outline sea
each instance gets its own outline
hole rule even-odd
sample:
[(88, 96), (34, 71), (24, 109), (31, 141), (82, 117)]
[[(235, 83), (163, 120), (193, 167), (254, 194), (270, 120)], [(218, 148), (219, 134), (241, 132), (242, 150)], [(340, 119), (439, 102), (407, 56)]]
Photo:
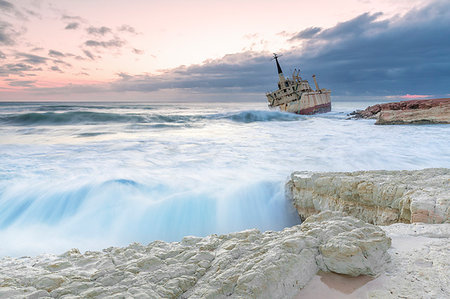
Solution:
[(308, 116), (269, 111), (265, 103), (36, 103), (0, 103), (0, 256), (30, 256), (47, 253), (62, 253), (72, 248), (82, 250), (99, 250), (112, 246), (125, 246), (133, 242), (147, 244), (155, 240), (178, 241), (187, 235), (204, 236), (256, 228), (262, 231), (277, 230), (300, 223), (300, 219), (285, 195), (284, 185), (293, 171), (409, 170), (433, 167), (450, 167), (450, 125), (413, 125), (377, 126), (374, 120), (347, 120), (347, 114), (356, 109), (363, 109), (374, 102), (333, 102), (332, 112)]

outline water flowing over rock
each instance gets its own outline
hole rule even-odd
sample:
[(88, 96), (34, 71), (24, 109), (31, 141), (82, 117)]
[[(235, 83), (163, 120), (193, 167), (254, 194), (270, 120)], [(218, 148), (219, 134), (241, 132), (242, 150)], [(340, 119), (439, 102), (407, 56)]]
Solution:
[(436, 123), (446, 124), (450, 124), (450, 98), (445, 98), (443, 99), (413, 100), (407, 101), (379, 104), (367, 107), (365, 110), (357, 110), (349, 114), (352, 118), (362, 118), (377, 119), (376, 124), (380, 125), (397, 124), (432, 124)]
[(373, 171), (316, 173), (304, 171), (300, 172), (294, 172), (286, 185), (287, 197), (292, 200), (301, 218), (304, 219), (311, 215), (327, 210), (340, 211), (367, 222), (380, 225), (386, 225), (399, 222), (410, 223), (418, 222), (429, 223), (443, 223), (449, 221), (450, 209), (450, 169), (426, 169), (414, 171)]
[(109, 248), (99, 252), (87, 252), (83, 254), (74, 249), (59, 256), (45, 255), (32, 258), (3, 258), (0, 262), (0, 297), (21, 298), (25, 296), (40, 297), (46, 296), (55, 297), (71, 296), (84, 298), (113, 296), (163, 298), (189, 297), (196, 298), (223, 298), (229, 296), (236, 298), (292, 298), (302, 289), (319, 269), (356, 276), (362, 274), (376, 275), (381, 272), (384, 266), (389, 260), (388, 250), (391, 241), (380, 228), (337, 212), (328, 211), (311, 217), (302, 224), (285, 229), (279, 232), (269, 231), (262, 233), (257, 230), (250, 230), (224, 235), (211, 235), (203, 238), (197, 237), (186, 237), (180, 242), (167, 243), (160, 241), (153, 242), (146, 246), (135, 243), (123, 248)]

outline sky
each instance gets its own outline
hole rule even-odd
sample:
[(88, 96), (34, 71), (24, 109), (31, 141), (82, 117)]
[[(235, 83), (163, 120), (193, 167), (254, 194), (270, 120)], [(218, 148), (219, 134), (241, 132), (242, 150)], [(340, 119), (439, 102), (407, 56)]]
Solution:
[(311, 80), (312, 74), (316, 74), (320, 87), (331, 89), (333, 98), (358, 100), (373, 99), (408, 99), (450, 96), (450, 0), (339, 0), (293, 1), (245, 0), (169, 0), (165, 1), (149, 0), (0, 0), (0, 101), (261, 101), (265, 101), (265, 92), (275, 90), (278, 78), (275, 65), (271, 58), (273, 53), (281, 54), (280, 62), (286, 76), (291, 76), (293, 69), (301, 69), (301, 77)]

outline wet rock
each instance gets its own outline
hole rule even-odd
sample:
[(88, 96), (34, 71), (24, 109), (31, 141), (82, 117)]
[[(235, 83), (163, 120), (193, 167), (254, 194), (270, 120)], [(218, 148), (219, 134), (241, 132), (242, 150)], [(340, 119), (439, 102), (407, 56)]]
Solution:
[(414, 100), (390, 103), (378, 104), (368, 107), (364, 110), (358, 110), (354, 111), (348, 115), (351, 118), (360, 118), (377, 119), (376, 124), (380, 125), (395, 124), (450, 124), (450, 98), (446, 98), (442, 99)]

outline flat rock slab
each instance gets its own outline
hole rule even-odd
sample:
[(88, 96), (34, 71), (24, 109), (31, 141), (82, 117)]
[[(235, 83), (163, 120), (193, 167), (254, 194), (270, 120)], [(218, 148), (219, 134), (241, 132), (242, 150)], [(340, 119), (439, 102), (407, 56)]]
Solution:
[(399, 222), (406, 223), (422, 222), (427, 223), (444, 223), (449, 221), (450, 211), (450, 169), (441, 168), (410, 171), (370, 171), (348, 172), (333, 172), (323, 173), (302, 171), (292, 173), (290, 179), (286, 185), (286, 195), (294, 204), (302, 220), (311, 215), (327, 210), (344, 212), (354, 217), (373, 224), (386, 225)]

